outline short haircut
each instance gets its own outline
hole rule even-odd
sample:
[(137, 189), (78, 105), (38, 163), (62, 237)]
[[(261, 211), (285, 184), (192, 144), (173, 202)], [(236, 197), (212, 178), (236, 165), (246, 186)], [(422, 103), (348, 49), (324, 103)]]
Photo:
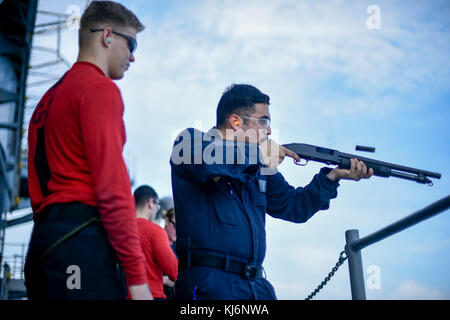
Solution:
[(135, 190), (134, 193), (135, 204), (136, 208), (140, 208), (144, 207), (147, 202), (151, 199), (158, 199), (158, 195), (157, 194), (153, 188), (147, 185), (142, 185)]
[(270, 97), (255, 87), (247, 84), (233, 84), (226, 88), (218, 104), (216, 112), (216, 127), (221, 127), (225, 125), (228, 119), (233, 113), (237, 114), (241, 114), (249, 116), (253, 112), (254, 104), (259, 103), (270, 104)]
[(124, 28), (129, 27), (134, 28), (137, 32), (141, 32), (145, 27), (139, 20), (134, 13), (121, 4), (111, 1), (92, 1), (86, 9), (80, 19), (79, 42), (80, 49), (86, 41), (91, 33), (89, 29), (108, 26), (112, 28)]

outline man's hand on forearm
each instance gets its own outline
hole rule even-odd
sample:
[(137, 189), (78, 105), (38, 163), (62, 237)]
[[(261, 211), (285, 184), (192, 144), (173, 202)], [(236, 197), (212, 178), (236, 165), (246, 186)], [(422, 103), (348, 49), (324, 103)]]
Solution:
[(163, 276), (163, 284), (169, 287), (173, 287), (175, 286), (175, 282), (171, 280), (170, 279), (168, 276)]
[(153, 300), (153, 297), (151, 293), (147, 284), (143, 284), (139, 285), (132, 285), (128, 287), (128, 289), (130, 296), (132, 300)]
[(361, 179), (366, 179), (370, 178), (373, 174), (373, 170), (371, 167), (368, 171), (364, 162), (356, 159), (350, 159), (351, 165), (350, 169), (340, 169), (336, 168), (329, 172), (327, 176), (330, 179), (334, 181), (339, 181), (340, 179), (353, 180), (358, 181)]

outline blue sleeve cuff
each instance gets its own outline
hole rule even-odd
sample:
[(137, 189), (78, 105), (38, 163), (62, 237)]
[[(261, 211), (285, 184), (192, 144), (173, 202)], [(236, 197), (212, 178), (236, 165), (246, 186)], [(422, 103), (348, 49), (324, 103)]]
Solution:
[(320, 171), (318, 176), (323, 185), (324, 186), (329, 188), (326, 189), (332, 190), (336, 190), (340, 185), (338, 181), (334, 181), (330, 179), (327, 177), (328, 173), (332, 171), (333, 170), (332, 168), (324, 167), (320, 169)]

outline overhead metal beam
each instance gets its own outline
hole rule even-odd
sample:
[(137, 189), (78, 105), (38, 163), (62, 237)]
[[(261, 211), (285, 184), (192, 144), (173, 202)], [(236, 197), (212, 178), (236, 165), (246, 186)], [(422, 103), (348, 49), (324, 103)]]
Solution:
[(6, 228), (8, 228), (21, 224), (28, 222), (33, 220), (33, 213), (29, 213), (19, 218), (8, 220), (6, 222)]

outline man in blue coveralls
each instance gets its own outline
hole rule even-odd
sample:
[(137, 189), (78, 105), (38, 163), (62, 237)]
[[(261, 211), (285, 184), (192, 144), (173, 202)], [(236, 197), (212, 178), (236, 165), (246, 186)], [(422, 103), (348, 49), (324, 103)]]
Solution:
[(262, 275), (262, 266), (266, 249), (265, 218), (266, 212), (273, 217), (298, 223), (304, 223), (318, 211), (329, 209), (330, 198), (336, 198), (339, 179), (358, 180), (372, 177), (373, 169), (368, 170), (363, 162), (352, 159), (350, 169), (334, 169), (323, 167), (307, 186), (295, 188), (289, 185), (276, 169), (286, 156), (300, 161), (298, 155), (266, 137), (271, 134), (269, 106), (269, 97), (251, 85), (232, 85), (223, 93), (217, 108), (216, 127), (206, 133), (190, 128), (180, 133), (175, 142), (171, 156), (172, 184), (177, 225), (177, 237), (176, 250), (179, 257), (179, 273), (175, 290), (177, 299), (271, 300), (276, 298), (273, 287)]

